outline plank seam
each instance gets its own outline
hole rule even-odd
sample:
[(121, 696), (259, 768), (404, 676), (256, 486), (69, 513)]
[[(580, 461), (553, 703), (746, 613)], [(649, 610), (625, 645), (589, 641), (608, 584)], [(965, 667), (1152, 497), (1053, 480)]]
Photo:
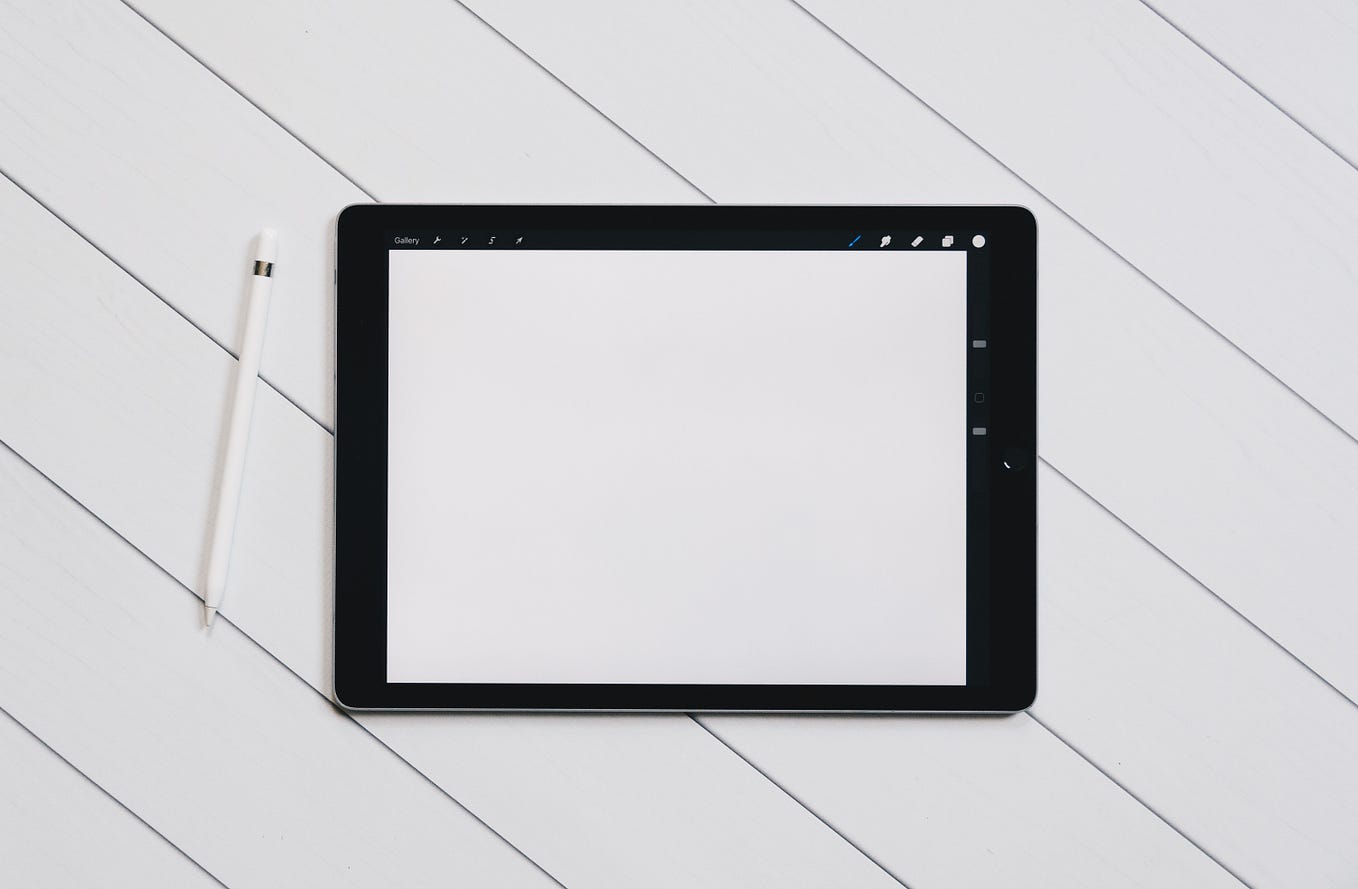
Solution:
[(524, 50), (460, 0), (453, 1), (515, 51), (549, 77), (658, 162), (710, 203), (717, 203), (715, 200), (648, 146), (611, 118), (543, 64)]
[(709, 726), (698, 715), (688, 714), (692, 720), (734, 755), (813, 817), (856, 851), (860, 853), (889, 877), (907, 889), (911, 889), (907, 882), (878, 859), (836, 827), (804, 800), (792, 792)]
[[(17, 189), (65, 226), (78, 237), (171, 310), (207, 339), (235, 360), (239, 360), (239, 353), (217, 339), (188, 315), (96, 243), (80, 229), (44, 201), (0, 166), (0, 175)], [(286, 401), (333, 435), (333, 430), (315, 415), (260, 373), (259, 379)]]
[(1253, 885), (1248, 883), (1233, 869), (1182, 830), (1155, 808), (1150, 805), (1127, 786), (1114, 777), (1097, 763), (1030, 711), (1025, 711), (1024, 715), (1031, 719), (1082, 760), (1116, 786), (1214, 863), (1248, 889), (1254, 889)]
[(0, 704), (0, 712), (54, 756), (155, 835), (224, 889), (229, 889), (225, 883), (203, 865), (120, 800), (49, 744), (41, 737)]
[[(268, 112), (218, 71), (188, 49), (127, 0), (120, 0), (124, 5), (163, 37), (210, 73), (266, 118), (272, 122), (374, 202), (382, 202), (370, 190), (364, 187), (321, 152)], [(534, 65), (601, 118), (644, 151), (709, 202), (716, 202), (675, 168), (587, 100), (579, 93), (459, 0), (455, 0), (464, 10), (509, 46)]]
[(1358, 437), (1325, 413), (1267, 367), (1169, 291), (1098, 235), (1000, 159), (993, 153), (914, 92), (865, 53), (812, 13), (797, 0), (787, 0), (810, 19), (871, 66), (1030, 190), (1045, 203), (1083, 231), (1131, 270), (1196, 320), (1220, 340), (1256, 367), (1354, 444), (1358, 446)]
[[(556, 876), (530, 857), (444, 788), (390, 746), (348, 712), (336, 706), (332, 700), (230, 619), (225, 613), (219, 613), (217, 618), (229, 624), (256, 648), (331, 706), (334, 711), (371, 738), (514, 852), (542, 873), (556, 885), (568, 889)], [(201, 597), (91, 509), (64, 488), (4, 440), (0, 440), (0, 445), (43, 479), (53, 488), (106, 529), (155, 569), (192, 597), (201, 601)], [(119, 805), (136, 815), (130, 808), (115, 798)]]
[(1275, 638), (1237, 609), (1187, 569), (1051, 463), (1039, 454), (1039, 461), (1116, 522), (1150, 548), (1195, 585), (1226, 608), (1273, 646), (1297, 664), (1350, 705), (1358, 709), (1358, 702), (1348, 696)]
[(338, 168), (331, 160), (251, 99), (230, 81), (166, 32), (127, 0), (120, 0), (128, 9), (187, 56), (206, 70), (257, 111), (361, 192), (371, 200), (378, 201), (370, 191), (358, 183), (354, 178)]
[(1223, 68), (1276, 110), (1351, 167), (1358, 171), (1358, 165), (1344, 153), (1294, 116), (1238, 71), (1190, 35), (1182, 28), (1147, 0), (1139, 0), (1145, 7), (1195, 47)]

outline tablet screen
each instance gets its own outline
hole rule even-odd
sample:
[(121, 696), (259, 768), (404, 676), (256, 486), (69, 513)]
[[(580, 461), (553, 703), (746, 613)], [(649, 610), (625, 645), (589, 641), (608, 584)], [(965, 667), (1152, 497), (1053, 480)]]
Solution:
[(967, 443), (985, 430), (969, 425), (967, 274), (971, 244), (881, 244), (876, 234), (853, 250), (549, 249), (523, 243), (406, 242), (389, 251), (387, 418), (387, 681), (401, 683), (544, 683), (962, 685), (967, 681)]

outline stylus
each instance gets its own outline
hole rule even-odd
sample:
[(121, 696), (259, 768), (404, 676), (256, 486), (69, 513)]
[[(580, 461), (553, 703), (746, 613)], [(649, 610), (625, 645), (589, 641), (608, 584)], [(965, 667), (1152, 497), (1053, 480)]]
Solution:
[(236, 371), (229, 423), (217, 490), (204, 593), (204, 627), (211, 627), (224, 594), (241, 489), (243, 472), (270, 299), (273, 267), (277, 253), (277, 232), (272, 229), (264, 229), (258, 237), (250, 284), (245, 330)]

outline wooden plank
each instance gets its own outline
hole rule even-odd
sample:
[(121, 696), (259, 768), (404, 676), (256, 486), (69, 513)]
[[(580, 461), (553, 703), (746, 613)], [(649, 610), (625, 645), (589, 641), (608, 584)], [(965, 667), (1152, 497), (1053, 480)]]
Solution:
[(1358, 867), (1358, 708), (1319, 681), (1304, 667), (1229, 612), (1228, 608), (1045, 466), (1041, 476), (1041, 695), (1033, 712), (1152, 804), (1170, 821), (1226, 863), (1252, 887), (1351, 886)]
[[(888, 876), (685, 717), (438, 718), (362, 719), (386, 743), (564, 883), (602, 886), (894, 886)], [(211, 490), (233, 360), (6, 181), (0, 184), (0, 259), (12, 272), (3, 305), (10, 321), (0, 329), (0, 437), (184, 584), (192, 584), (201, 569)], [(256, 405), (227, 597), (221, 612), (320, 692), (330, 687), (331, 531), (331, 436), (271, 389), (261, 388)], [(196, 638), (197, 612), (185, 595), (162, 632)], [(79, 709), (52, 704), (51, 725), (32, 724), (49, 741), (63, 719), (79, 720)], [(327, 710), (329, 731), (346, 738), (353, 725)], [(225, 665), (216, 679), (237, 693)], [(239, 694), (267, 693), (241, 679)], [(381, 764), (362, 766), (376, 777), (387, 773)]]
[(1287, 4), (1231, 2), (1227, 0), (1154, 0), (1150, 6), (1312, 133), (1346, 157), (1350, 164), (1358, 163), (1358, 107), (1351, 84), (1358, 83), (1358, 58), (1352, 50), (1358, 43), (1358, 7), (1344, 0), (1293, 0)]
[(272, 659), (232, 625), (225, 623), (209, 635), (192, 627), (198, 600), (6, 448), (0, 453), (0, 706), (226, 885), (357, 886), (425, 884), (431, 874), (466, 885), (551, 886), (554, 882)]
[(1353, 398), (1358, 356), (1336, 332), (1358, 328), (1358, 269), (1351, 260), (1358, 233), (1358, 172), (1136, 0), (987, 2), (962, 11), (952, 4), (903, 4), (872, 0), (847, 3), (807, 0), (807, 9), (1196, 313), (1353, 435), (1358, 435), (1358, 399)]
[[(0, 2), (0, 81), (7, 85), (0, 109), (0, 169), (73, 224), (125, 268), (219, 342), (235, 350), (243, 320), (242, 277), (255, 231), (269, 224), (283, 232), (269, 340), (262, 375), (327, 425), (333, 417), (332, 224), (344, 205), (369, 200), (365, 194), (120, 3), (91, 0), (60, 4)], [(251, 59), (276, 58), (290, 67), (281, 79), (305, 88), (308, 106), (351, 135), (361, 114), (366, 133), (346, 144), (359, 146), (369, 187), (382, 187), (381, 196), (446, 201), (528, 200), (691, 199), (692, 191), (618, 131), (468, 16), (420, 53), (374, 41), (382, 29), (360, 16), (328, 14), (319, 2), (306, 10), (269, 7), (264, 28), (248, 10), (219, 9), (223, 19), (248, 31)], [(310, 67), (330, 58), (329, 39), (357, 41), (373, 52), (396, 52), (401, 60), (390, 77), (361, 62), (365, 91), (341, 90)], [(396, 122), (380, 113), (382, 98), (393, 94), (425, 101), (420, 116)], [(455, 120), (457, 140), (426, 145), (422, 126), (445, 128)], [(296, 54), (270, 43), (285, 32), (304, 39)], [(530, 113), (508, 114), (502, 105), (506, 90)], [(428, 0), (429, 14), (459, 7)], [(370, 18), (396, 14), (371, 6)], [(412, 20), (413, 34), (434, 35)]]
[[(303, 1), (250, 9), (246, 13), (210, 3), (191, 10), (195, 37), (188, 50), (227, 77), (229, 82), (380, 200), (419, 202), (669, 202), (702, 199), (692, 188), (476, 19), (464, 6), (439, 0), (395, 0), (381, 5), (353, 3), (338, 7), (323, 0)], [(164, 6), (131, 4), (175, 39), (180, 16), (162, 17)], [(267, 7), (270, 27), (260, 28), (252, 13)], [(351, 50), (363, 46), (369, 63), (355, 66)]]
[[(362, 718), (385, 742), (565, 883), (600, 885), (893, 885), (888, 876), (685, 718), (388, 716)], [(0, 256), (20, 297), (7, 309), (13, 321), (0, 336), (0, 437), (182, 581), (197, 570), (221, 405), (204, 407), (204, 395), (224, 387), (231, 359), (154, 298), (11, 189), (3, 205)], [(312, 684), (324, 688), (330, 581), (324, 528), (329, 524), (326, 433), (269, 389), (258, 400), (233, 566), (233, 583), (222, 612)], [(965, 797), (977, 807), (1059, 809), (1034, 823), (1064, 823), (1077, 815), (1095, 825), (1074, 837), (1060, 831), (1027, 834), (1029, 854), (1006, 859), (1006, 868), (1036, 882), (1050, 859), (1068, 860), (1061, 885), (1111, 884), (1122, 867), (1149, 879), (1161, 867), (1181, 868), (1203, 886), (1230, 884), (1213, 864), (1044, 731), (1011, 729), (1011, 720), (953, 721), (957, 726), (988, 725), (987, 738), (1024, 766), (1025, 777), (1003, 777)], [(957, 788), (944, 781), (921, 789), (920, 804), (948, 806)], [(962, 774), (970, 751), (961, 747), (938, 760), (942, 775)], [(981, 831), (965, 839), (978, 857), (992, 837)], [(181, 620), (190, 635), (195, 616), (186, 603)], [(1043, 796), (1029, 798), (1033, 780), (1045, 787)], [(958, 847), (937, 850), (951, 860)]]
[(919, 718), (915, 719), (814, 718), (739, 716), (704, 717), (702, 721), (739, 750), (749, 753), (762, 770), (840, 829), (909, 886), (936, 887), (1010, 886), (1015, 887), (1098, 886), (1107, 889), (1149, 886), (1240, 886), (1234, 878), (1185, 842), (1171, 843), (1165, 824), (1092, 768), (1054, 785), (1049, 774), (1072, 753), (1026, 714), (1002, 719)]
[(147, 889), (206, 889), (222, 885), (65, 762), (12, 719), (0, 713), (0, 827), (0, 885), (38, 889), (104, 885), (138, 886)]
[[(270, 340), (288, 347), (267, 349), (261, 371), (313, 414), (328, 422), (332, 416), (330, 370), (332, 364), (333, 308), (328, 296), (334, 257), (326, 226), (340, 207), (367, 197), (244, 102), (203, 102), (199, 97), (230, 90), (118, 4), (83, 2), (44, 4), (4, 2), (0, 9), (6, 26), (0, 34), (0, 82), (5, 83), (5, 102), (0, 105), (0, 170), (37, 193), (58, 215), (68, 219), (124, 267), (229, 349), (236, 350), (243, 324), (242, 269), (249, 266), (252, 234), (269, 224), (286, 233), (275, 275), (278, 288), (288, 298), (275, 300), (270, 313)], [(24, 83), (45, 83), (39, 91), (22, 88)], [(118, 177), (107, 177), (110, 166), (122, 171)], [(152, 249), (131, 249), (137, 241)]]

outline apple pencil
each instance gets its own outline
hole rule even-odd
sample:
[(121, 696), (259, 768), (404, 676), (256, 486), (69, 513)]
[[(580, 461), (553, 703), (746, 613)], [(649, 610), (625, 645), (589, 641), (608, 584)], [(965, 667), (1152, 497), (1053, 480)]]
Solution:
[(218, 489), (207, 569), (204, 602), (204, 627), (211, 627), (223, 598), (238, 507), (244, 466), (271, 291), (273, 265), (277, 254), (277, 232), (272, 229), (264, 229), (258, 238), (252, 273), (244, 336), (238, 361), (228, 430)]

